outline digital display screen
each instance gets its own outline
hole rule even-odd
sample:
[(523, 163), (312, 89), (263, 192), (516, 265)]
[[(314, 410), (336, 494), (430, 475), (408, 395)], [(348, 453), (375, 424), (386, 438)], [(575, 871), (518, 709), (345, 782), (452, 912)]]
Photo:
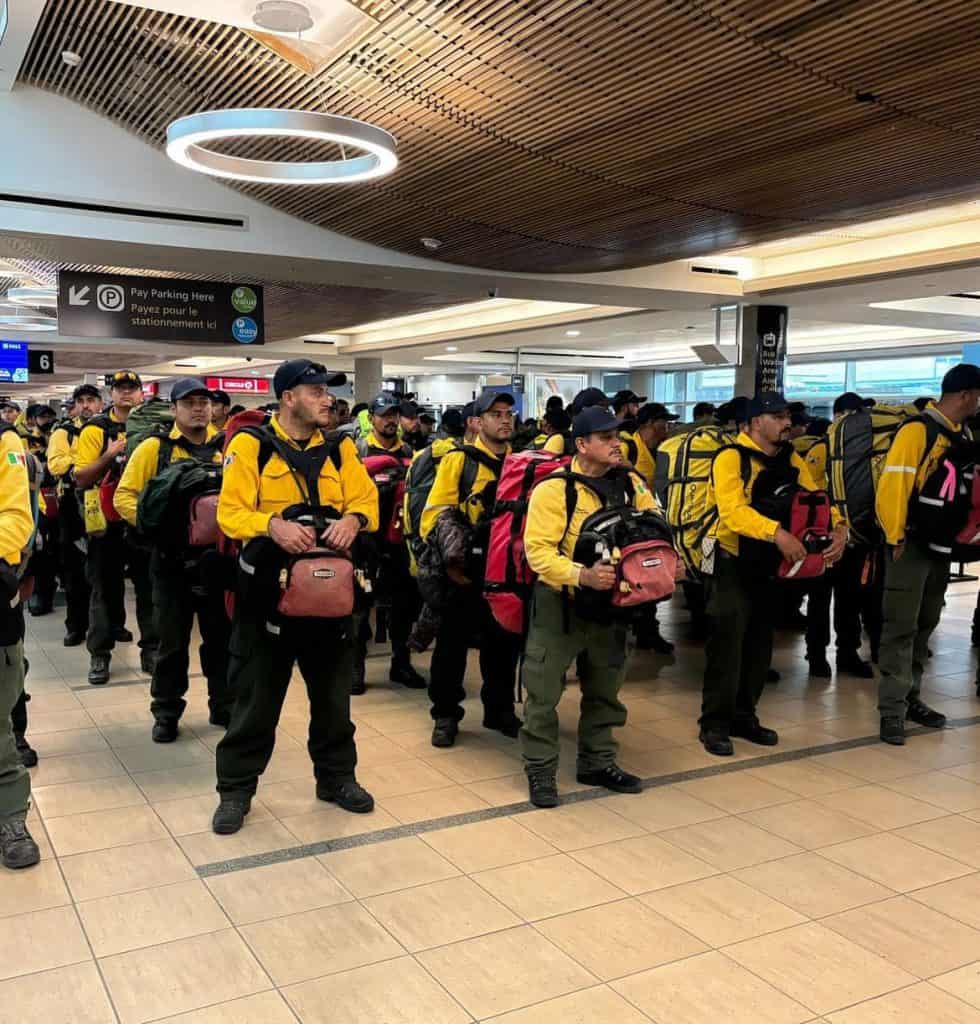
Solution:
[(29, 383), (28, 366), (28, 346), (27, 342), (0, 341), (0, 383)]

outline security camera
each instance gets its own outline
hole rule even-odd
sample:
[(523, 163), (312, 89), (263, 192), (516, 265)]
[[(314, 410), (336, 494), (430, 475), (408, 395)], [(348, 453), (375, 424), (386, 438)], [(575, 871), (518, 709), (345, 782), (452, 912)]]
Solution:
[(253, 358), (249, 356), (246, 356), (245, 359), (247, 363), (251, 363), (253, 360)]
[(492, 287), (488, 289), (487, 295), (489, 299), (494, 299), (498, 297), (499, 289), (496, 287)]

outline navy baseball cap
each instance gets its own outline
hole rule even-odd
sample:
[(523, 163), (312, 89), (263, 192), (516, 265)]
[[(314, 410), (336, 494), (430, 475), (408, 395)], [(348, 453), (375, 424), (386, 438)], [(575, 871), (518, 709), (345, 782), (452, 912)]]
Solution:
[(943, 394), (980, 389), (980, 367), (967, 363), (961, 363), (951, 368), (944, 376), (941, 389)]
[(614, 409), (618, 411), (622, 406), (633, 403), (641, 404), (646, 402), (648, 396), (643, 396), (637, 395), (633, 390), (625, 389), (617, 392), (612, 399), (611, 403)]
[(659, 420), (663, 420), (672, 422), (680, 419), (679, 415), (670, 413), (668, 409), (663, 404), (654, 402), (655, 403), (649, 403), (641, 407), (636, 417), (636, 424), (639, 425)]
[(567, 430), (571, 425), (571, 419), (567, 412), (562, 408), (558, 407), (547, 409), (543, 418), (546, 423), (556, 430), (561, 431)]
[(585, 437), (594, 433), (610, 430), (618, 430), (620, 425), (617, 417), (606, 408), (601, 406), (593, 406), (583, 410), (573, 419), (572, 438)]
[(324, 385), (330, 387), (346, 383), (346, 375), (342, 373), (330, 373), (324, 365), (308, 359), (297, 359), (283, 362), (276, 370), (273, 381), (274, 393), (280, 399), (285, 391), (300, 385)]
[(224, 390), (216, 389), (211, 392), (213, 401), (218, 404), (229, 406), (231, 405), (230, 396)]
[(835, 399), (832, 410), (835, 415), (844, 412), (862, 410), (865, 406), (864, 401), (861, 396), (854, 392), (844, 392)]
[(597, 388), (593, 387), (589, 387), (579, 392), (574, 398), (571, 404), (571, 410), (573, 415), (579, 413), (584, 409), (599, 406), (604, 407), (608, 407), (609, 403), (609, 398), (604, 392)]
[(475, 407), (476, 403), (472, 401), (467, 403), (462, 407), (461, 414), (464, 420), (478, 415)]
[(102, 395), (101, 391), (94, 385), (89, 383), (83, 383), (74, 389), (71, 396), (71, 401), (74, 402), (85, 396), (93, 397), (101, 399)]
[(382, 415), (387, 412), (400, 409), (401, 401), (391, 393), (381, 392), (372, 401), (369, 406), (369, 412), (373, 415)]
[(501, 391), (501, 392), (488, 391), (477, 398), (474, 404), (474, 415), (481, 415), (487, 412), (496, 402), (501, 401), (512, 407), (515, 403), (514, 397), (510, 393)]
[(746, 412), (746, 417), (749, 421), (754, 417), (769, 414), (780, 414), (788, 411), (789, 406), (784, 396), (777, 392), (760, 392), (753, 398), (749, 400)]
[(171, 387), (170, 400), (174, 402), (199, 394), (212, 400), (213, 394), (199, 378), (185, 377), (175, 381)]

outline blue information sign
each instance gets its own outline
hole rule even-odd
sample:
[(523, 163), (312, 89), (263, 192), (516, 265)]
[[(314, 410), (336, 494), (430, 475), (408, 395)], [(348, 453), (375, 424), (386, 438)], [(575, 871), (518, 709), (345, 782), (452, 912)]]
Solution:
[(0, 341), (0, 383), (29, 383), (28, 364), (28, 346), (26, 342)]

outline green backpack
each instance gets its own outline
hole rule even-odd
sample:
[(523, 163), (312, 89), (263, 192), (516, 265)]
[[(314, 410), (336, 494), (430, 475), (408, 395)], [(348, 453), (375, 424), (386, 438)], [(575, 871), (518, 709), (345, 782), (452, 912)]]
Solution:
[(153, 434), (168, 434), (175, 424), (170, 402), (159, 398), (150, 398), (132, 410), (125, 424), (126, 440), (126, 458), (130, 457), (138, 445)]

